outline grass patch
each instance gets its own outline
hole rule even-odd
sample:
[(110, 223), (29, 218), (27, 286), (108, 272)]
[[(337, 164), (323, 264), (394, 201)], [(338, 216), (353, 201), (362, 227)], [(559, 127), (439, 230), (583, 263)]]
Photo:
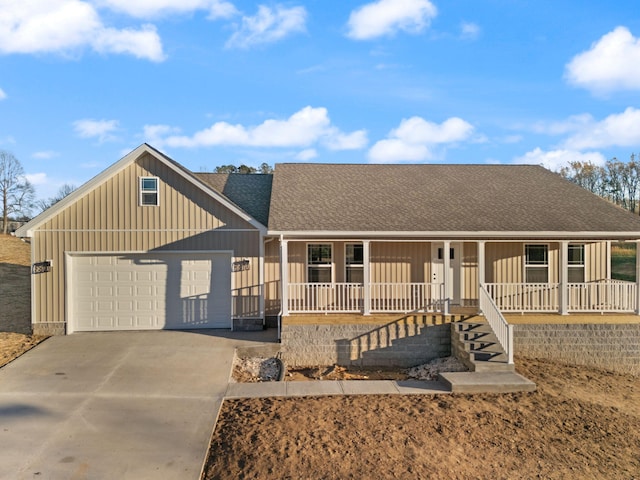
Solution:
[(626, 244), (613, 244), (611, 250), (611, 277), (614, 279), (629, 281), (636, 281), (636, 245), (631, 243)]

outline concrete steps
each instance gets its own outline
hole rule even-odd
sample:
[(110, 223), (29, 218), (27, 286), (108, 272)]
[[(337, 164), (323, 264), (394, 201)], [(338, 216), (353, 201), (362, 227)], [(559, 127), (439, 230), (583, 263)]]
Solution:
[(515, 372), (514, 365), (508, 363), (508, 358), (488, 323), (480, 315), (460, 322), (452, 323), (452, 350), (455, 356), (473, 372)]
[(536, 384), (523, 376), (514, 372), (475, 372), (453, 372), (441, 373), (439, 376), (440, 380), (450, 389), (452, 393), (503, 393), (526, 392), (536, 391)]

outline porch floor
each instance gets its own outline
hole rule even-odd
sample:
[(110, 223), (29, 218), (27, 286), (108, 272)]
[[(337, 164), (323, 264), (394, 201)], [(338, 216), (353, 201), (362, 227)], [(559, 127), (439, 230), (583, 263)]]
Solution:
[(288, 316), (282, 317), (282, 325), (346, 325), (344, 324), (382, 325), (392, 323), (401, 320), (408, 324), (439, 324), (448, 323), (465, 319), (477, 314), (477, 308), (466, 308), (459, 311), (453, 308), (451, 314), (447, 315), (437, 312), (400, 313), (364, 315), (358, 313), (298, 314), (292, 314)]
[(515, 324), (640, 324), (640, 316), (635, 314), (615, 313), (607, 313), (603, 314), (597, 313), (571, 313), (567, 315), (562, 315), (555, 313), (543, 313), (537, 314), (527, 313), (523, 314), (515, 313), (502, 313), (509, 324)]

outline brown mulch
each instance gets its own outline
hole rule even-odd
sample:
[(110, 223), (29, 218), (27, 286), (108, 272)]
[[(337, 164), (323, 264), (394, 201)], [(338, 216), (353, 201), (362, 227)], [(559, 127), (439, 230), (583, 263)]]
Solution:
[(640, 479), (640, 378), (598, 370), (518, 358), (519, 372), (538, 383), (538, 390), (531, 393), (484, 395), (349, 396), (228, 400), (224, 402), (213, 438), (204, 479), (360, 479), (364, 478), (531, 479), (537, 478)]

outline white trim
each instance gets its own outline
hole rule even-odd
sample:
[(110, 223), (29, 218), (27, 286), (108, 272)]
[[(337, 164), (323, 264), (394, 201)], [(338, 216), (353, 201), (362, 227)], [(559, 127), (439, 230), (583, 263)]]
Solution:
[[(309, 279), (308, 245), (331, 245), (331, 260), (329, 266), (331, 269), (331, 279), (330, 283), (335, 284), (335, 263), (334, 246), (334, 242), (309, 242), (305, 244), (305, 283), (326, 283), (324, 282), (311, 282)], [(315, 266), (323, 266), (324, 264), (314, 265)]]
[[(580, 242), (567, 242), (568, 246), (567, 251), (567, 264), (568, 270), (582, 268), (583, 274), (581, 282), (576, 282), (570, 281), (567, 276), (567, 283), (587, 283), (587, 260), (590, 255), (587, 255), (587, 244)], [(582, 246), (582, 264), (570, 264), (569, 261), (568, 252), (572, 246)]]
[[(343, 273), (344, 283), (358, 283), (356, 282), (349, 282), (347, 278), (347, 268), (351, 266), (352, 267), (362, 267), (363, 275), (364, 279), (364, 245), (362, 241), (358, 242), (343, 242), (344, 250), (343, 255), (344, 253)], [(347, 265), (347, 245), (361, 245), (363, 248), (363, 260), (362, 264), (357, 264)]]
[(244, 229), (222, 228), (214, 227), (216, 228), (202, 229), (38, 229), (36, 233), (50, 232), (63, 233), (71, 232), (75, 233), (79, 232), (104, 233), (136, 232), (190, 232), (194, 233), (215, 232), (260, 232), (255, 229)]
[[(548, 284), (551, 283), (551, 276), (549, 255), (551, 250), (550, 243), (536, 242), (528, 242), (522, 244), (522, 256), (523, 260), (522, 281), (523, 284), (532, 283), (544, 283)], [(526, 245), (545, 245), (547, 248), (547, 254), (546, 265), (539, 264), (538, 267), (546, 266), (547, 270), (547, 282), (527, 282), (527, 277), (526, 272), (527, 266), (536, 267), (536, 264), (527, 264)]]
[(370, 257), (370, 240), (365, 240), (362, 242), (363, 248), (363, 286), (364, 290), (363, 294), (364, 300), (364, 308), (363, 315), (370, 315), (371, 307), (371, 280)]
[(609, 240), (605, 242), (606, 244), (606, 251), (605, 256), (606, 254), (605, 276), (607, 280), (611, 280), (611, 256), (612, 242)]
[(282, 316), (289, 316), (289, 304), (288, 291), (289, 287), (288, 272), (289, 267), (288, 256), (288, 240), (284, 240), (281, 236), (280, 241), (280, 261), (281, 273), (280, 277), (281, 287), (281, 308)]
[(84, 184), (50, 208), (41, 213), (29, 222), (16, 230), (16, 237), (32, 237), (34, 231), (45, 222), (113, 176), (123, 170), (145, 153), (149, 154), (192, 184), (206, 193), (225, 207), (263, 233), (267, 233), (266, 227), (238, 207), (223, 196), (177, 165), (147, 143), (141, 145)]
[[(143, 207), (156, 207), (160, 206), (160, 181), (159, 177), (155, 176), (140, 176), (139, 178), (138, 187), (139, 191), (138, 206)], [(156, 193), (156, 200), (155, 204), (145, 204), (143, 201), (143, 193)], [(155, 191), (149, 190), (145, 191), (143, 188), (143, 182), (146, 180), (155, 180), (156, 185), (155, 187)]]
[(568, 259), (568, 252), (569, 242), (563, 241), (559, 243), (559, 270), (558, 274), (559, 286), (559, 313), (562, 315), (568, 315), (568, 282), (569, 284), (568, 275), (569, 270)]
[(377, 239), (381, 237), (420, 237), (415, 241), (431, 239), (434, 241), (475, 239), (505, 239), (505, 241), (520, 240), (525, 241), (547, 239), (585, 239), (600, 240), (615, 239), (640, 240), (640, 232), (633, 231), (625, 232), (592, 232), (584, 231), (580, 232), (532, 231), (310, 231), (288, 231), (268, 230), (267, 235), (287, 236), (291, 239), (301, 239), (315, 237), (357, 237), (371, 239)]

